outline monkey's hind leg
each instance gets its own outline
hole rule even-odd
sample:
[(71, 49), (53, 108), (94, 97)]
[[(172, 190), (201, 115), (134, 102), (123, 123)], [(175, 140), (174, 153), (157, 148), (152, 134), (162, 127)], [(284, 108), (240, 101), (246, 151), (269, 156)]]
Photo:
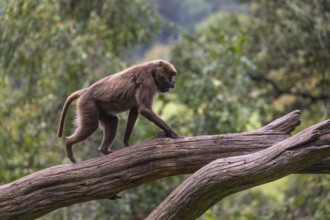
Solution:
[(118, 122), (119, 120), (118, 116), (114, 115), (109, 115), (105, 113), (101, 112), (100, 111), (100, 115), (99, 119), (101, 122), (103, 126), (103, 139), (101, 144), (99, 148), (99, 150), (101, 153), (106, 155), (112, 153), (112, 151), (108, 149), (110, 145), (114, 142), (113, 141), (115, 138), (118, 126)]
[(66, 139), (66, 150), (68, 158), (73, 162), (71, 163), (76, 163), (76, 161), (73, 155), (72, 148), (73, 145), (86, 139), (87, 138), (96, 131), (99, 126), (98, 121), (98, 108), (96, 104), (96, 103), (91, 100), (86, 100), (82, 99), (84, 100), (79, 100), (77, 108), (77, 121), (78, 119), (77, 127), (74, 133), (68, 137)]

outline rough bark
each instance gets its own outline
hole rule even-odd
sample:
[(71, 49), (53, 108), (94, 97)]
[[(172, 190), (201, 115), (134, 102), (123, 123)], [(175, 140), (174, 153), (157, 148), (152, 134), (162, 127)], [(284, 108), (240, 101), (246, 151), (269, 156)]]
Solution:
[(236, 192), (278, 179), (292, 173), (296, 172), (330, 156), (330, 119), (309, 128), (293, 136), (266, 149), (246, 155), (219, 159), (215, 160), (203, 167), (188, 178), (176, 189), (151, 213), (147, 219), (167, 220), (176, 219), (189, 220), (197, 218), (218, 201), (227, 196)]
[[(0, 186), (0, 219), (34, 219), (61, 207), (92, 200), (112, 198), (120, 192), (125, 190), (163, 177), (192, 173), (216, 159), (248, 154), (249, 160), (253, 160), (252, 155), (258, 156), (262, 149), (268, 148), (290, 137), (290, 133), (300, 124), (299, 117), (299, 111), (294, 111), (260, 129), (248, 132), (235, 134), (216, 135), (189, 137), (176, 140), (161, 138), (152, 139), (143, 143), (119, 150), (111, 154), (74, 164), (69, 164), (51, 167), (21, 178), (11, 183)], [(303, 171), (296, 169), (292, 172), (330, 173), (329, 159), (317, 165), (311, 166)], [(252, 179), (240, 188), (250, 188), (254, 182), (262, 184)], [(233, 171), (232, 175), (234, 179), (239, 178), (240, 172)], [(313, 157), (306, 166), (300, 168), (307, 167), (318, 160)], [(288, 166), (295, 166), (287, 161), (279, 161), (286, 167), (285, 163), (289, 163)], [(271, 175), (263, 181), (274, 180)], [(239, 160), (237, 170), (240, 166), (245, 167)], [(259, 171), (266, 174), (269, 168)], [(233, 192), (228, 190), (227, 195)], [(314, 151), (310, 151), (312, 156)]]

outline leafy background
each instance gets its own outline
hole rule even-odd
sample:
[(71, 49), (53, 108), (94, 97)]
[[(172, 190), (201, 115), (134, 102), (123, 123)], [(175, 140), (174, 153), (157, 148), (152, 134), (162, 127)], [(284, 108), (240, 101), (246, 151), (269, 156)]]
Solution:
[[(22, 0), (0, 0), (0, 183), (4, 184), (43, 168), (69, 162), (65, 155), (63, 140), (57, 138), (56, 133), (60, 112), (64, 101), (71, 92), (91, 84), (102, 77), (119, 71), (135, 63), (158, 58), (168, 59), (175, 64), (179, 73), (176, 79), (177, 88), (171, 93), (158, 96), (154, 109), (179, 133), (187, 136), (209, 134), (239, 132), (257, 128), (277, 117), (295, 109), (302, 109), (302, 123), (299, 130), (330, 117), (330, 0), (235, 1), (223, 0), (148, 0), (97, 0), (93, 1), (59, 0), (28, 1)], [(207, 211), (200, 219), (324, 219), (330, 215), (330, 175), (291, 175), (280, 180), (229, 196)], [(48, 214), (40, 219), (143, 219), (186, 177), (182, 176), (162, 179), (121, 193), (122, 199), (114, 201), (94, 201), (63, 208)], [(77, 159), (82, 160), (99, 156), (97, 149), (101, 138), (100, 131), (74, 148)], [(141, 117), (133, 132), (131, 143), (137, 143), (153, 136), (159, 129)], [(113, 149), (122, 149), (121, 140), (127, 113), (121, 114), (121, 123)], [(71, 106), (64, 134), (71, 134), (74, 111)]]

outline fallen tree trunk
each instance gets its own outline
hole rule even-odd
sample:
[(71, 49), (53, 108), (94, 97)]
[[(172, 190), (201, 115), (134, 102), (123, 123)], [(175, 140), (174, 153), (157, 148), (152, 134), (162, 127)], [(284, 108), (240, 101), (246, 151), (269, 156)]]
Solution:
[[(289, 138), (292, 131), (300, 124), (299, 117), (299, 111), (294, 111), (260, 129), (244, 133), (190, 137), (176, 140), (160, 138), (152, 139), (143, 143), (119, 150), (111, 154), (74, 164), (69, 164), (51, 167), (21, 178), (11, 183), (0, 186), (0, 219), (34, 219), (59, 208), (82, 202), (98, 199), (112, 198), (120, 192), (163, 177), (192, 173), (214, 160), (221, 158), (250, 154), (269, 147)], [(292, 172), (330, 173), (329, 161), (325, 160), (323, 164), (313, 165), (303, 171), (297, 169)], [(252, 183), (248, 183), (245, 187), (249, 187)], [(320, 160), (315, 160), (309, 164)]]

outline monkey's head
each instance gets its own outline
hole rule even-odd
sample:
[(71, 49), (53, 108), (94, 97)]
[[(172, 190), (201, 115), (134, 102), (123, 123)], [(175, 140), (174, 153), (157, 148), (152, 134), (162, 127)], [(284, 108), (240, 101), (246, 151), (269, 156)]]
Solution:
[(164, 60), (156, 60), (154, 64), (155, 68), (152, 74), (155, 81), (155, 83), (159, 91), (163, 93), (166, 92), (175, 87), (175, 81), (174, 83), (173, 78), (177, 73), (177, 72), (173, 65), (170, 63)]

